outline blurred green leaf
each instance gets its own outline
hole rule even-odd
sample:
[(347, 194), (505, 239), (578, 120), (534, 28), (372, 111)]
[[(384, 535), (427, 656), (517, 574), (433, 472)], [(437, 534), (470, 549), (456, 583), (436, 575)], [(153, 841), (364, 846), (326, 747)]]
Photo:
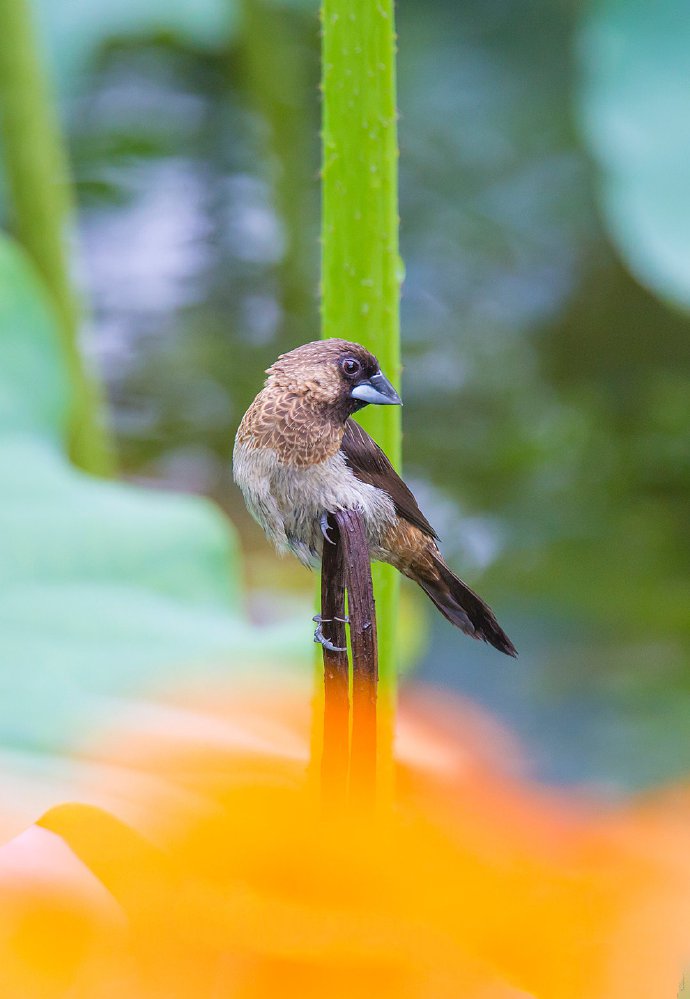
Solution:
[(67, 371), (56, 332), (56, 321), (52, 314), (48, 295), (19, 250), (5, 240), (0, 240), (0, 394), (0, 425), (3, 435), (10, 433), (35, 433), (55, 444), (61, 441), (66, 424), (69, 404)]
[(688, 114), (688, 52), (690, 48), (690, 19), (686, 5), (672, 0), (600, 0), (584, 20), (580, 38), (582, 73), (578, 101), (585, 136), (601, 171), (601, 202), (610, 232), (632, 273), (651, 290), (675, 303), (690, 308), (690, 171), (686, 168), (690, 150), (690, 118)]
[(80, 308), (71, 280), (67, 235), (72, 230), (74, 219), (67, 153), (58, 123), (54, 98), (34, 28), (31, 0), (0, 0), (0, 19), (3, 25), (3, 45), (0, 49), (0, 71), (2, 166), (7, 182), (8, 214), (15, 236), (31, 258), (49, 293), (60, 324), (61, 352), (67, 366), (70, 384), (69, 449), (75, 463), (91, 472), (105, 475), (114, 472), (110, 439), (101, 420), (102, 404), (97, 383), (90, 377), (79, 348)]
[(139, 694), (177, 678), (228, 677), (258, 662), (302, 661), (309, 649), (307, 614), (301, 635), (293, 626), (258, 631), (249, 625), (242, 612), (238, 581), (240, 568), (236, 542), (221, 514), (206, 500), (94, 479), (70, 466), (61, 451), (60, 436), (68, 404), (67, 377), (58, 349), (57, 325), (39, 280), (19, 250), (5, 241), (0, 244), (0, 627), (0, 744), (57, 753), (112, 716), (114, 699)]

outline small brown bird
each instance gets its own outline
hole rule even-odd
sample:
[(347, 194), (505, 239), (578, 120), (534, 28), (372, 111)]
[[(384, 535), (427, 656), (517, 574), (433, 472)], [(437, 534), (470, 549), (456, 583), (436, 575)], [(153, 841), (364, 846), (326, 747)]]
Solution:
[(469, 636), (486, 641), (499, 650), (514, 657), (517, 652), (487, 604), (448, 568), (437, 546), (437, 535), (418, 507), (416, 499), (373, 439), (350, 416), (368, 404), (401, 405), (400, 397), (381, 372), (376, 358), (361, 345), (339, 339), (330, 339), (306, 344), (284, 354), (268, 369), (265, 385), (244, 415), (236, 437), (233, 458), (234, 478), (243, 493), (248, 509), (280, 552), (291, 550), (307, 567), (321, 556), (329, 511), (358, 508), (365, 522), (371, 559), (389, 563), (421, 586), (445, 618)]

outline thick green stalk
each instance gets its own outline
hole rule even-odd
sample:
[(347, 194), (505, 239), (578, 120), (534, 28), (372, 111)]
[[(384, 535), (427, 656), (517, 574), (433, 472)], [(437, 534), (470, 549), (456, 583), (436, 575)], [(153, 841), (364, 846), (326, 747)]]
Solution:
[(57, 119), (53, 97), (40, 60), (29, 0), (0, 0), (0, 23), (2, 27), (2, 43), (0, 47), (0, 121), (4, 165), (10, 196), (14, 231), (42, 276), (52, 297), (61, 321), (62, 345), (72, 387), (72, 405), (69, 432), (72, 455), (80, 466), (90, 471), (104, 473), (113, 469), (105, 433), (99, 419), (100, 407), (97, 390), (85, 371), (78, 347), (79, 310), (70, 281), (66, 236), (73, 214), (66, 156)]
[[(397, 146), (397, 122), (395, 72), (395, 38), (393, 0), (323, 0), (322, 15), (323, 46), (322, 305), (322, 336), (341, 337), (361, 342), (379, 357), (382, 369), (397, 385), (400, 376), (399, 299), (401, 268), (398, 249)], [(384, 733), (394, 703), (397, 657), (398, 576), (389, 566), (375, 565), (374, 578), (379, 636), (380, 695), (383, 709)], [(399, 469), (401, 454), (400, 410), (396, 407), (369, 407), (361, 420)]]

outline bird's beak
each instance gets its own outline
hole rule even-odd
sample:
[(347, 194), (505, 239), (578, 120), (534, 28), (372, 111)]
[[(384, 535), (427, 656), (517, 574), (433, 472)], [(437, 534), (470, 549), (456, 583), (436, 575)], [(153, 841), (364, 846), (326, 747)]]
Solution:
[(350, 393), (351, 398), (355, 399), (365, 404), (390, 405), (402, 405), (402, 400), (394, 388), (380, 371), (361, 382), (352, 389)]

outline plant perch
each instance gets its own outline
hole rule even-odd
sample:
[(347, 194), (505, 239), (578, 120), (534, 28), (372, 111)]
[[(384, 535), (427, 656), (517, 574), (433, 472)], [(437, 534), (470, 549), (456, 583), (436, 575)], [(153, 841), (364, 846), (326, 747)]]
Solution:
[[(394, 0), (323, 0), (321, 12), (322, 28), (323, 159), (322, 182), (322, 336), (358, 340), (377, 356), (383, 369), (396, 385), (400, 383), (399, 294), (402, 270), (398, 246), (398, 164)], [(396, 642), (399, 593), (399, 575), (389, 566), (378, 563), (373, 568), (373, 580), (379, 614), (380, 662), (378, 753), (379, 780), (389, 789), (392, 785), (392, 750), (397, 668)], [(401, 426), (399, 409), (372, 407), (362, 421), (399, 471), (401, 455)]]
[[(356, 510), (342, 510), (327, 516), (329, 542), (325, 542), (322, 562), (320, 627), (327, 627), (330, 641), (323, 644), (324, 684), (325, 688), (322, 784), (325, 794), (333, 800), (343, 800), (349, 782), (350, 795), (360, 801), (371, 802), (375, 794), (376, 774), (378, 654), (375, 608), (366, 529), (361, 513)], [(350, 737), (348, 656), (345, 647), (346, 622), (349, 626), (353, 670), (352, 685), (352, 728)], [(345, 592), (349, 614), (345, 616)]]

